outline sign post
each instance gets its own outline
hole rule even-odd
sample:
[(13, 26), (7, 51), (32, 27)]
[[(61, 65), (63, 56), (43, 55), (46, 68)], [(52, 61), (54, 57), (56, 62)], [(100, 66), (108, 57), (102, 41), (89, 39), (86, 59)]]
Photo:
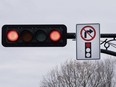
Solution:
[(76, 27), (76, 55), (78, 60), (93, 60), (100, 59), (100, 24), (96, 23), (92, 23), (94, 24), (77, 24)]

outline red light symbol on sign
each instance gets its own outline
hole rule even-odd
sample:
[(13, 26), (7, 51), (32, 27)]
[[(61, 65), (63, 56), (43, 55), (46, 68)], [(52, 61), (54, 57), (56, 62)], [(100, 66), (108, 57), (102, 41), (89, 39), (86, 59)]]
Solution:
[(86, 41), (90, 41), (94, 39), (96, 35), (96, 33), (95, 29), (91, 26), (86, 26), (82, 28), (80, 34), (81, 38)]

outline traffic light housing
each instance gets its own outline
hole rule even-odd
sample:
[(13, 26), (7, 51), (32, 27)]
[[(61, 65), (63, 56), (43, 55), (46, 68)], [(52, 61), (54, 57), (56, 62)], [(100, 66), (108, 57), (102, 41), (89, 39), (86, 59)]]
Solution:
[(65, 25), (4, 25), (2, 28), (2, 45), (6, 47), (62, 47), (66, 45), (67, 43), (67, 29)]

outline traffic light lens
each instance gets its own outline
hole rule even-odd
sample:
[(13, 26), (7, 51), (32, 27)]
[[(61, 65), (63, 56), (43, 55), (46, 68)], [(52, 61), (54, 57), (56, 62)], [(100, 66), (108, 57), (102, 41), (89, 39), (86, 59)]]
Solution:
[(47, 38), (47, 36), (45, 32), (40, 30), (39, 30), (36, 35), (37, 40), (40, 42), (44, 42)]
[(59, 41), (61, 37), (61, 36), (60, 32), (56, 30), (55, 30), (51, 32), (50, 35), (50, 39), (53, 41)]
[(17, 41), (18, 37), (19, 37), (17, 31), (13, 30), (10, 30), (7, 35), (7, 37), (9, 41), (13, 42)]
[(25, 42), (30, 42), (31, 41), (33, 37), (32, 38), (32, 33), (28, 31), (26, 31), (26, 30), (22, 32), (22, 40)]

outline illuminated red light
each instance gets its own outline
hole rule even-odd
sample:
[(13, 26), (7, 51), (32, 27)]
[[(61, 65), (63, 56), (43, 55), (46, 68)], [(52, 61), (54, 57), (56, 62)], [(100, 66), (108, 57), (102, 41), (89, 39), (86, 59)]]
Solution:
[(59, 41), (61, 37), (61, 36), (60, 32), (56, 30), (55, 30), (51, 32), (50, 35), (50, 39), (53, 41)]
[(14, 30), (10, 30), (7, 34), (7, 36), (8, 40), (13, 42), (17, 40), (18, 38), (18, 33)]

